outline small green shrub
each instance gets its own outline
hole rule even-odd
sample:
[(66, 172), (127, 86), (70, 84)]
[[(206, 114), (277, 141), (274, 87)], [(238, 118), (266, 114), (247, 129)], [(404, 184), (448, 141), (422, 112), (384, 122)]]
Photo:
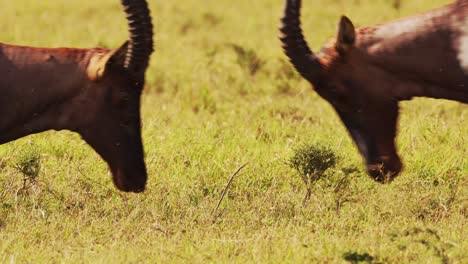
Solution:
[(304, 201), (310, 200), (311, 191), (313, 184), (324, 176), (325, 171), (335, 166), (338, 159), (333, 150), (326, 146), (318, 144), (311, 144), (309, 145), (303, 145), (296, 149), (294, 156), (290, 158), (288, 162), (289, 166), (297, 171), (300, 175), (306, 186), (307, 192)]
[(41, 167), (41, 157), (40, 152), (37, 146), (33, 144), (30, 144), (20, 149), (17, 155), (16, 160), (14, 166), (16, 170), (24, 176), (24, 186), (27, 182), (34, 183), (36, 179), (39, 174)]

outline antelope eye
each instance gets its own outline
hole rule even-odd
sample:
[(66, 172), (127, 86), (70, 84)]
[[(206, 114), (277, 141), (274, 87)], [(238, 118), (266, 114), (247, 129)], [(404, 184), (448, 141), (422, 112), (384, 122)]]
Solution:
[(128, 95), (125, 95), (121, 97), (119, 101), (118, 106), (121, 108), (127, 108), (129, 100), (129, 99)]
[(332, 85), (334, 86), (329, 86), (326, 92), (326, 98), (335, 108), (340, 110), (342, 111), (346, 111), (349, 109), (350, 105), (349, 94), (347, 94), (345, 87), (343, 87)]
[(127, 93), (119, 91), (113, 91), (111, 97), (111, 101), (112, 105), (118, 108), (126, 108), (128, 105), (129, 98)]
[(335, 100), (339, 102), (337, 103), (346, 103), (348, 100), (348, 96), (347, 96), (343, 94), (336, 94), (334, 97)]
[(330, 97), (332, 100), (336, 100), (340, 102), (342, 102), (346, 101), (348, 96), (345, 92), (345, 91), (346, 90), (341, 87), (335, 86), (331, 86), (329, 89), (329, 93)]

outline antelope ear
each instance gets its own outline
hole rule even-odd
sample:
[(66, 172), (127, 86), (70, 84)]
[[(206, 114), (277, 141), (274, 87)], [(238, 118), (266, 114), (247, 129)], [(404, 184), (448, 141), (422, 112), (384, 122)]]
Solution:
[(339, 23), (338, 33), (337, 40), (336, 45), (335, 43), (336, 48), (340, 54), (344, 54), (354, 45), (355, 41), (355, 29), (350, 19), (345, 16), (342, 16)]
[(109, 52), (103, 56), (94, 56), (90, 61), (87, 69), (89, 78), (94, 81), (101, 79), (110, 69), (114, 68), (119, 68), (123, 69), (124, 67), (129, 42), (127, 41), (121, 45), (118, 49), (113, 50)]

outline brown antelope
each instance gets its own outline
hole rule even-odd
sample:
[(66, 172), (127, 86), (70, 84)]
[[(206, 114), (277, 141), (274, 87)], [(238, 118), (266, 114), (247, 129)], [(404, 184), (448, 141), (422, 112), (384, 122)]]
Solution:
[(420, 96), (468, 102), (468, 0), (460, 0), (436, 10), (384, 24), (355, 30), (351, 21), (345, 15), (340, 19), (337, 37), (316, 54), (311, 51), (303, 37), (300, 22), (301, 0), (287, 0), (280, 31), (283, 49), (298, 72), (313, 85), (317, 93), (331, 104), (344, 124), (366, 162), (368, 174), (376, 180), (382, 183), (390, 182), (402, 170), (402, 164), (396, 150), (395, 144), (396, 128), (399, 111), (398, 102)]
[(123, 191), (142, 192), (145, 188), (147, 176), (141, 136), (140, 99), (150, 56), (153, 50), (153, 31), (151, 18), (146, 0), (121, 0), (127, 16), (130, 34), (129, 40), (116, 50), (110, 50), (98, 48), (86, 49), (54, 48), (39, 48), (8, 45), (0, 43), (0, 144), (15, 140), (24, 136), (49, 130), (59, 130), (66, 129), (79, 133), (82, 137), (109, 165), (116, 187)]

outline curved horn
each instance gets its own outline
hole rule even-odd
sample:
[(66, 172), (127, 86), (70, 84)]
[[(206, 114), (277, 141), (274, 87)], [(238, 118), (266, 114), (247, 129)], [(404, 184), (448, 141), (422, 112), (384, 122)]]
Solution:
[(317, 57), (315, 55), (310, 49), (304, 38), (300, 24), (300, 16), (301, 0), (286, 0), (286, 4), (283, 17), (281, 20), (282, 24), (280, 28), (281, 34), (280, 39), (282, 43), (283, 50), (299, 73), (311, 83), (317, 82), (319, 75), (323, 68)]
[(150, 12), (146, 0), (121, 0), (121, 2), (124, 7), (129, 27), (130, 39), (125, 58), (124, 67), (137, 74), (142, 74), (143, 76), (149, 63), (150, 56), (153, 51), (153, 27)]

